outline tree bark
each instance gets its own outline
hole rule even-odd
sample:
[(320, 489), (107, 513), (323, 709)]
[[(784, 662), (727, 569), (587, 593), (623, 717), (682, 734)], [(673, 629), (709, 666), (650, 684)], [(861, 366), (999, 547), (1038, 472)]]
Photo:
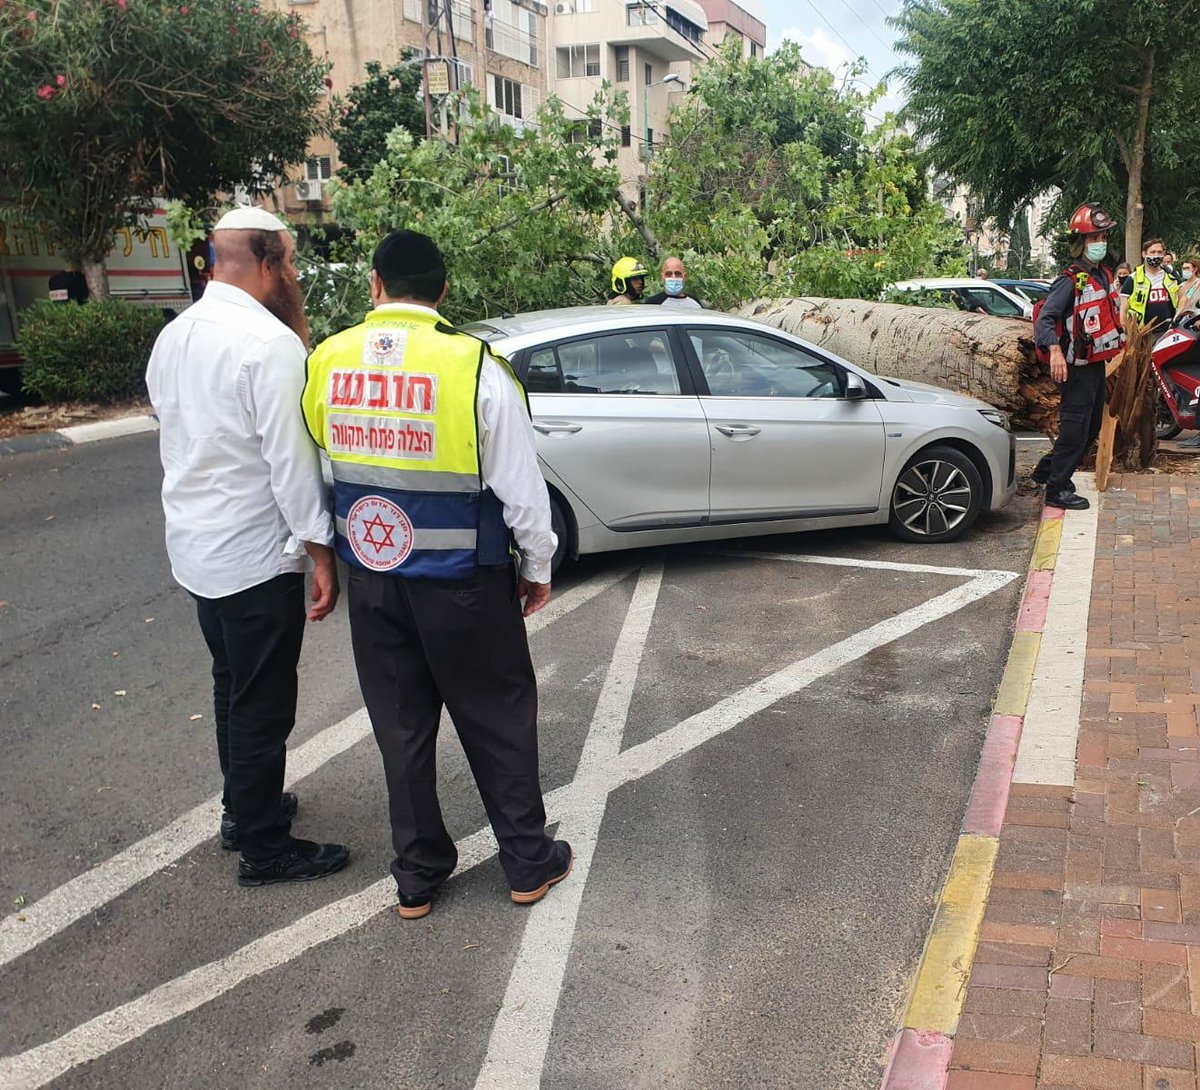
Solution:
[(1155, 56), (1155, 47), (1149, 47), (1143, 55), (1142, 78), (1138, 93), (1137, 108), (1137, 119), (1133, 142), (1126, 158), (1128, 181), (1126, 204), (1125, 248), (1124, 259), (1135, 265), (1142, 249), (1142, 240), (1144, 207), (1142, 197), (1142, 185), (1149, 109), (1152, 97)]
[(106, 264), (103, 258), (98, 260), (85, 257), (80, 262), (81, 268), (86, 280), (89, 292), (89, 300), (103, 300), (109, 298), (109, 282)]
[(871, 302), (862, 300), (804, 298), (754, 301), (741, 309), (743, 314), (803, 338), (842, 357), (873, 374), (928, 383), (972, 396), (1011, 413), (1017, 422), (1040, 431), (1057, 432), (1058, 390), (1046, 367), (1035, 359), (1032, 324), (1023, 320), (976, 315), (950, 310)]
[(618, 190), (615, 195), (618, 205), (646, 243), (652, 257), (657, 261), (661, 255), (662, 248), (660, 242), (648, 226), (638, 210), (636, 203)]

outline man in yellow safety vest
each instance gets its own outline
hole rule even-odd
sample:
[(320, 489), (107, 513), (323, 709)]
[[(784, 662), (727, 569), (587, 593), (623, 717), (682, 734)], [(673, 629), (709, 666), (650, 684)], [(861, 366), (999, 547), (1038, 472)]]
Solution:
[(436, 308), (448, 290), (443, 257), (431, 238), (397, 229), (377, 246), (371, 273), (372, 310), (364, 322), (324, 341), (310, 356), (302, 409), (311, 434), (333, 463), (336, 551), (348, 566), (349, 615), (356, 666), (387, 778), (400, 917), (421, 918), (458, 862), (455, 845), (443, 822), (436, 791), (436, 734), (443, 705), (455, 724), (498, 842), (500, 859), (517, 904), (533, 904), (571, 871), (571, 846), (547, 836), (538, 768), (536, 683), (523, 619), (550, 600), (550, 564), (557, 544), (523, 390), (505, 360), (492, 354), (485, 343), (444, 323)]

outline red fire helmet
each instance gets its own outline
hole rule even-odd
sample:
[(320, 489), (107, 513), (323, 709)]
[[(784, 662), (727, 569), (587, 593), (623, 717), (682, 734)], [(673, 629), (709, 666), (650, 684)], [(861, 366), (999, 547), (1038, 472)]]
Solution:
[(1116, 222), (1101, 206), (1098, 202), (1090, 202), (1081, 205), (1075, 210), (1070, 219), (1069, 226), (1069, 233), (1078, 236), (1099, 233), (1109, 233), (1116, 227)]

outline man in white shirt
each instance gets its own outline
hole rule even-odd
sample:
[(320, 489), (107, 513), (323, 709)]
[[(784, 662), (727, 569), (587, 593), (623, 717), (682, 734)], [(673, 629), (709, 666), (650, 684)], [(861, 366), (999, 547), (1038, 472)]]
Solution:
[[(328, 338), (310, 357), (303, 406), (310, 433), (330, 454), (334, 483), (337, 551), (347, 564), (350, 625), (358, 675), (386, 772), (395, 858), (392, 864), (402, 919), (421, 918), (458, 861), (455, 845), (443, 822), (436, 790), (436, 737), (443, 706), (450, 712), (492, 825), (514, 904), (533, 904), (571, 871), (571, 845), (547, 837), (538, 767), (536, 683), (523, 619), (549, 601), (551, 563), (557, 544), (523, 390), (507, 365), (480, 341), (446, 326), (436, 309), (448, 290), (442, 255), (429, 237), (402, 229), (386, 236), (375, 252), (371, 277), (372, 310), (362, 324)], [(521, 557), (519, 572), (513, 569), (513, 540)]]
[(318, 453), (307, 434), (299, 406), (305, 371), (305, 326), (295, 264), (295, 244), (282, 221), (264, 210), (245, 208), (228, 213), (214, 227), (215, 269), (202, 298), (162, 330), (148, 365), (147, 388), (159, 419), (167, 550), (175, 579), (195, 597), (200, 628), (213, 658), (214, 709), (225, 813), (220, 832), (223, 847), (241, 850), (237, 882), (247, 886), (320, 878), (343, 868), (349, 856), (345, 846), (300, 840), (289, 835), (296, 796), (283, 793), (287, 738), (295, 724), (297, 669), (305, 622), (304, 577), (308, 559), (313, 563), (310, 620), (320, 621), (334, 609), (338, 594), (332, 521), (326, 501)]

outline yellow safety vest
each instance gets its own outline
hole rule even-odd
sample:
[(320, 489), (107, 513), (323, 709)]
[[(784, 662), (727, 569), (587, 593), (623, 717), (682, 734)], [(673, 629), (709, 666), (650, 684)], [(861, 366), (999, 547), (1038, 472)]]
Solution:
[[(348, 564), (366, 570), (413, 578), (467, 578), (480, 565), (504, 564), (509, 560), (511, 535), (504, 522), (501, 502), (482, 483), (476, 404), (480, 370), (487, 348), (482, 341), (452, 329), (430, 308), (389, 303), (372, 311), (363, 323), (326, 339), (310, 356), (302, 405), (307, 426), (315, 441), (329, 453), (333, 472), (337, 552)], [(504, 360), (493, 356), (515, 383), (520, 385)]]
[[(1128, 309), (1136, 315), (1139, 325), (1144, 324), (1146, 317), (1146, 312), (1151, 285), (1149, 279), (1146, 274), (1144, 265), (1138, 265), (1133, 274), (1133, 286), (1128, 305)], [(1177, 307), (1178, 303), (1179, 284), (1170, 274), (1164, 271), (1164, 279), (1163, 286), (1167, 289), (1173, 307)]]

